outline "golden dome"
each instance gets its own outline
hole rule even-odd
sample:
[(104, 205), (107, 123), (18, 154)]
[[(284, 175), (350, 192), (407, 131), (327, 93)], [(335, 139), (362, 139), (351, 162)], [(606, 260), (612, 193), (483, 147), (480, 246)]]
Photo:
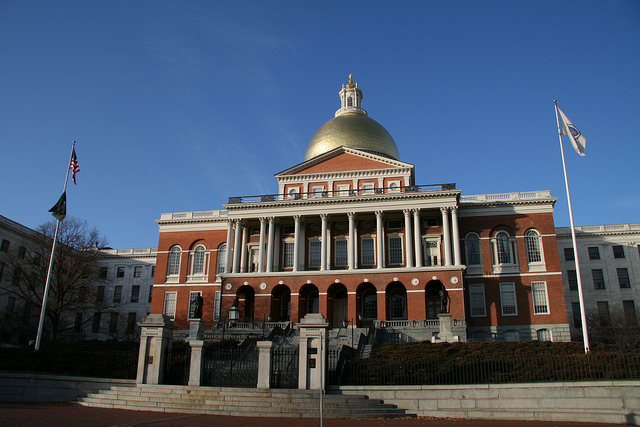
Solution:
[(309, 143), (305, 155), (305, 161), (339, 147), (343, 146), (370, 152), (399, 160), (399, 152), (395, 141), (386, 129), (376, 121), (364, 115), (356, 113), (342, 113), (327, 122), (314, 134)]
[(342, 146), (369, 152), (399, 160), (399, 153), (395, 142), (386, 129), (374, 120), (369, 118), (367, 112), (361, 106), (363, 92), (353, 81), (353, 77), (350, 73), (348, 85), (342, 85), (342, 89), (339, 93), (341, 101), (341, 108), (337, 110), (333, 119), (325, 123), (314, 135), (307, 146), (304, 161), (308, 160)]

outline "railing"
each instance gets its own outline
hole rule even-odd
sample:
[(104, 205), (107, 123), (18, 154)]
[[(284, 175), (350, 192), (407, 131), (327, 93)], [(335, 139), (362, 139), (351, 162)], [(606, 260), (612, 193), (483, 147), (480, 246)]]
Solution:
[(550, 199), (551, 195), (550, 191), (539, 191), (535, 192), (516, 192), (512, 193), (490, 194), (475, 195), (461, 196), (460, 201), (462, 203), (477, 203), (499, 201), (514, 201), (521, 200), (544, 199)]
[[(411, 328), (428, 328), (439, 329), (440, 323), (438, 319), (428, 319), (424, 320), (378, 320), (374, 321), (375, 328), (398, 328), (402, 329)], [(452, 319), (452, 326), (466, 327), (466, 319)]]
[(411, 185), (394, 188), (389, 187), (375, 188), (326, 191), (307, 192), (303, 193), (285, 194), (274, 194), (247, 196), (241, 196), (229, 197), (228, 204), (256, 203), (260, 203), (280, 201), (292, 201), (304, 199), (318, 199), (338, 197), (371, 196), (376, 196), (393, 194), (427, 192), (432, 191), (456, 190), (456, 183), (447, 183), (445, 184)]

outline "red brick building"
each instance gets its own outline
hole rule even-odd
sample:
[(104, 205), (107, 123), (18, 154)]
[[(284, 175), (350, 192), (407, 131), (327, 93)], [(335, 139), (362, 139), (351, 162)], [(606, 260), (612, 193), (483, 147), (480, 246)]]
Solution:
[(553, 217), (554, 199), (548, 191), (466, 196), (452, 184), (424, 186), (414, 183), (414, 165), (399, 160), (399, 152), (392, 136), (361, 108), (362, 92), (352, 80), (340, 90), (341, 107), (333, 119), (321, 126), (310, 142), (303, 162), (275, 175), (278, 185), (278, 193), (252, 197), (230, 197), (223, 210), (163, 214), (157, 222), (160, 230), (152, 312), (169, 314), (179, 330), (187, 330), (196, 294), (204, 298), (203, 321), (225, 321), (234, 302), (239, 309), (242, 322), (298, 322), (306, 313), (321, 312), (332, 325), (374, 326), (417, 339), (430, 339), (440, 333), (441, 290), (445, 288), (451, 300), (448, 305), (455, 334), (459, 340), (570, 340)]

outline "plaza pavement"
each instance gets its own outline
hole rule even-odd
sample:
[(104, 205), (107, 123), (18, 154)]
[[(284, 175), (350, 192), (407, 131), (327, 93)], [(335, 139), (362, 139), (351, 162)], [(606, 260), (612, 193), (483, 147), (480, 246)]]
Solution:
[[(143, 426), (148, 427), (240, 427), (248, 426), (271, 427), (315, 427), (320, 425), (320, 419), (272, 418), (240, 417), (137, 411), (86, 407), (71, 403), (0, 403), (0, 427), (55, 427), (59, 426), (72, 427), (78, 426), (87, 427)], [(572, 422), (508, 421), (415, 418), (405, 418), (401, 419), (325, 419), (322, 427), (513, 427), (582, 427), (619, 426), (619, 424)]]

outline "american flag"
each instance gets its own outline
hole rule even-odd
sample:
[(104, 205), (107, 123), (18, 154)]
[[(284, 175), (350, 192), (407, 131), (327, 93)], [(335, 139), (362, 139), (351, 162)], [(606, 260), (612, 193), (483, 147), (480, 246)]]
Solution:
[(76, 179), (76, 175), (80, 170), (78, 160), (76, 155), (75, 148), (72, 150), (72, 154), (70, 163), (69, 167), (72, 171), (72, 176), (74, 184), (76, 184), (77, 186)]

